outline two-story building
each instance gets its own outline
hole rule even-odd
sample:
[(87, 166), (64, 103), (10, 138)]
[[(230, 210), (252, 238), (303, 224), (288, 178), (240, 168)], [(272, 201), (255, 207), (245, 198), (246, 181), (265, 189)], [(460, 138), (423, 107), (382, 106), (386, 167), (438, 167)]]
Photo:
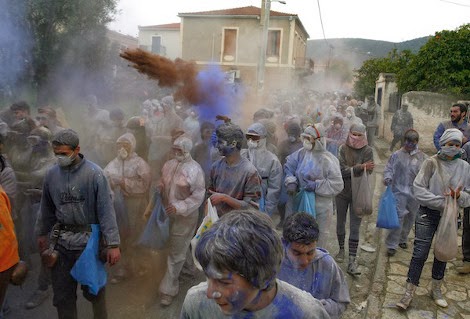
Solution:
[[(210, 64), (219, 64), (224, 71), (232, 71), (235, 77), (250, 86), (256, 86), (263, 28), (263, 21), (262, 16), (265, 10), (252, 6), (212, 11), (178, 13), (181, 20), (179, 27), (179, 46), (169, 42), (168, 35), (164, 35), (162, 26), (139, 27), (139, 43), (140, 47), (156, 53), (158, 47), (164, 46), (166, 50), (161, 55), (174, 59), (174, 55), (169, 54), (170, 46), (181, 50), (179, 57), (187, 61), (194, 61), (197, 65), (204, 67)], [(296, 78), (307, 71), (312, 65), (306, 57), (306, 46), (309, 36), (297, 14), (284, 13), (270, 10), (265, 62), (265, 86), (271, 88), (282, 87), (289, 83), (295, 83)], [(175, 28), (175, 36), (177, 24), (173, 24)]]
[(173, 60), (177, 58), (181, 58), (181, 40), (180, 23), (170, 23), (172, 24), (167, 24), (147, 26), (138, 26), (139, 34), (138, 38), (140, 48)]

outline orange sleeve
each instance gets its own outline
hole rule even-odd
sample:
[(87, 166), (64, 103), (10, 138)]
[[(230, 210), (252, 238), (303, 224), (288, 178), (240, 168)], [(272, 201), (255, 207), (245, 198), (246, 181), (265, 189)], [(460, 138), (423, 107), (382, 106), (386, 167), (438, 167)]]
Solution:
[(8, 197), (2, 187), (0, 185), (0, 273), (10, 268), (19, 262), (18, 247), (13, 221), (11, 217), (11, 205)]

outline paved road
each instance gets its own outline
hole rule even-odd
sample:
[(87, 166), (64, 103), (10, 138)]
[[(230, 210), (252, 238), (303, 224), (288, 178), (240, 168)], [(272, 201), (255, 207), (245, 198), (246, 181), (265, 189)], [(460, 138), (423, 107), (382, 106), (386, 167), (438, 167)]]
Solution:
[[(394, 305), (404, 291), (404, 284), (412, 249), (412, 240), (408, 241), (411, 247), (406, 250), (401, 250), (392, 258), (385, 257), (385, 249), (383, 245), (384, 231), (375, 227), (377, 212), (365, 219), (361, 227), (361, 247), (371, 247), (376, 250), (371, 252), (359, 249), (358, 261), (362, 274), (355, 278), (346, 274), (352, 301), (342, 318), (392, 318), (396, 319), (433, 318), (439, 319), (448, 318), (470, 319), (470, 275), (460, 276), (455, 273), (455, 265), (458, 261), (449, 264), (445, 277), (446, 296), (450, 304), (449, 308), (443, 311), (435, 306), (428, 294), (431, 258), (426, 265), (422, 276), (423, 284), (408, 313), (402, 313), (395, 309)], [(162, 277), (165, 267), (165, 253), (155, 253), (141, 262), (152, 270), (143, 276), (115, 285), (107, 285), (107, 299), (109, 311), (109, 318), (116, 319), (127, 318), (138, 319), (142, 318), (161, 319), (177, 318), (186, 292), (190, 287), (205, 279), (201, 273), (194, 278), (183, 277), (181, 281), (180, 293), (171, 306), (166, 308), (160, 307), (157, 296), (158, 284)], [(32, 310), (24, 310), (25, 301), (35, 286), (37, 272), (33, 270), (22, 288), (10, 287), (8, 300), (12, 311), (5, 318), (43, 319), (56, 318), (55, 309), (52, 305), (52, 296), (41, 306)], [(375, 155), (377, 165), (375, 170), (374, 193), (375, 208), (384, 189), (381, 182), (387, 145), (382, 140), (377, 140), (378, 151)], [(78, 298), (79, 318), (92, 318), (91, 305), (83, 298), (79, 290)], [(336, 215), (330, 227), (330, 239), (327, 248), (333, 256), (337, 253), (338, 247), (335, 234)], [(347, 262), (339, 264), (346, 273)], [(33, 261), (37, 267), (39, 259), (36, 255)], [(275, 224), (279, 217), (275, 216)]]

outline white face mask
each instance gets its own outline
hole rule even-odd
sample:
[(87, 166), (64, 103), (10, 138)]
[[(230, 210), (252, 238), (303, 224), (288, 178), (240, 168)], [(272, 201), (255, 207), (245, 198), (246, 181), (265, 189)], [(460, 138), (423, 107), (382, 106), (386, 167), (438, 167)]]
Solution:
[(313, 144), (309, 141), (305, 139), (303, 141), (303, 148), (307, 150), (312, 150), (313, 148)]
[(183, 155), (175, 155), (175, 159), (180, 162), (182, 162), (186, 160), (189, 156), (189, 153), (183, 153)]
[(62, 167), (67, 167), (71, 165), (75, 159), (73, 152), (70, 156), (62, 155), (56, 155), (57, 161), (59, 166)]
[(247, 141), (247, 145), (249, 149), (254, 149), (258, 147), (258, 142), (254, 141), (250, 139)]
[(449, 157), (455, 157), (456, 155), (461, 153), (461, 149), (458, 147), (454, 146), (450, 146), (444, 145), (446, 146), (442, 146), (441, 149), (440, 153), (441, 153)]
[(124, 160), (125, 159), (127, 158), (129, 154), (128, 153), (126, 149), (125, 148), (121, 148), (120, 150), (119, 148), (118, 155), (119, 157)]

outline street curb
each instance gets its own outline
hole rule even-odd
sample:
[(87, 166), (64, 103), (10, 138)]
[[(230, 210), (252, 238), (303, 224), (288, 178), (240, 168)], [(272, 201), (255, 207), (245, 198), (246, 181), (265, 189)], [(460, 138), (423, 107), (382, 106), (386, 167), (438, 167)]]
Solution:
[(375, 267), (373, 271), (372, 281), (369, 287), (370, 294), (367, 298), (367, 303), (365, 309), (364, 314), (362, 318), (366, 319), (381, 318), (381, 312), (383, 301), (383, 292), (385, 288), (386, 278), (387, 257), (384, 254), (384, 247), (381, 240), (384, 229), (378, 229), (375, 233), (375, 238), (374, 242), (377, 243), (376, 258)]
[[(381, 228), (376, 228), (373, 241), (377, 249), (376, 251), (375, 266), (372, 273), (372, 279), (369, 288), (369, 294), (366, 300), (367, 302), (362, 318), (365, 319), (370, 319), (381, 318), (381, 313), (383, 302), (383, 292), (385, 288), (386, 278), (386, 271), (388, 258), (385, 256), (384, 252), (383, 237), (385, 233), (385, 230)], [(376, 164), (381, 164), (385, 165), (386, 163), (382, 160), (380, 155), (386, 157), (384, 151), (377, 147), (373, 147), (378, 156), (373, 158)], [(376, 182), (382, 180), (376, 177)]]

